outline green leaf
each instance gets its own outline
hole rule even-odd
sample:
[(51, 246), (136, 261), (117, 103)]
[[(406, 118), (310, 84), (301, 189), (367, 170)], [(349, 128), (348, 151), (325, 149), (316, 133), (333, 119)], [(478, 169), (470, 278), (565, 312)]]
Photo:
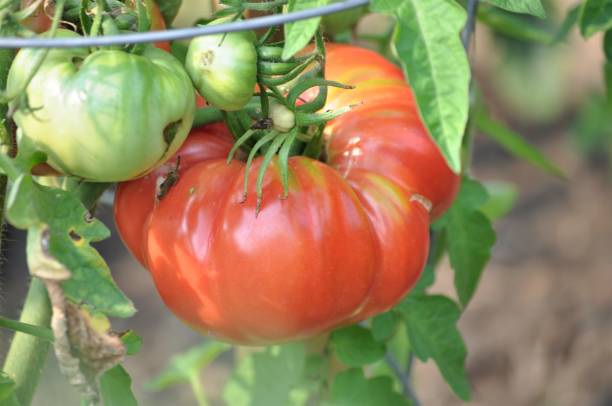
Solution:
[(0, 371), (0, 405), (7, 406), (21, 406), (14, 391), (15, 387), (15, 383), (9, 375), (2, 371)]
[(500, 123), (493, 120), (483, 111), (479, 111), (474, 114), (474, 122), (476, 127), (481, 131), (496, 141), (510, 153), (524, 160), (550, 174), (561, 178), (565, 178), (565, 174), (551, 161), (537, 149), (526, 141), (520, 136)]
[(488, 218), (480, 211), (480, 207), (486, 202), (488, 198), (486, 190), (481, 184), (468, 178), (464, 178), (456, 201), (443, 218), (448, 237), (447, 241), (449, 260), (455, 274), (454, 282), (461, 305), (467, 306), (476, 289), (483, 270), (490, 257), (492, 247), (495, 242), (495, 233)]
[(385, 345), (376, 341), (371, 331), (368, 329), (358, 325), (346, 327), (333, 331), (331, 335), (331, 343), (339, 360), (349, 366), (360, 366), (372, 363), (379, 360), (384, 357), (385, 351)]
[(170, 26), (176, 16), (177, 15), (182, 3), (182, 0), (155, 0), (159, 6), (160, 10), (165, 22), (166, 26)]
[(397, 20), (394, 42), (395, 50), (414, 93), (424, 123), (450, 166), (455, 172), (459, 172), (461, 167), (460, 153), (461, 143), (468, 117), (470, 70), (467, 57), (459, 35), (466, 22), (466, 11), (455, 2), (446, 0), (372, 0), (371, 10), (394, 15)]
[(288, 405), (295, 406), (305, 406), (310, 405), (309, 401), (314, 393), (320, 393), (327, 379), (329, 372), (329, 357), (324, 356), (321, 354), (315, 353), (307, 356), (305, 365), (304, 374), (300, 381), (295, 388), (290, 391)]
[(104, 373), (100, 379), (100, 389), (104, 406), (137, 406), (138, 403), (131, 389), (132, 382), (131, 378), (125, 369), (121, 365), (117, 365)]
[(587, 38), (598, 32), (612, 29), (612, 0), (586, 0), (583, 4), (580, 15), (580, 30), (582, 35)]
[(536, 24), (532, 21), (524, 16), (516, 15), (494, 7), (481, 6), (478, 10), (478, 19), (495, 31), (510, 37), (523, 41), (527, 41), (546, 45), (550, 44), (554, 41), (554, 37), (547, 27), (540, 24)]
[(503, 217), (514, 207), (518, 194), (516, 186), (508, 182), (496, 181), (491, 181), (484, 184), (486, 188), (489, 198), (480, 209), (490, 221), (494, 221)]
[(393, 390), (393, 382), (391, 378), (385, 376), (381, 376), (370, 379), (366, 379), (362, 370), (357, 368), (353, 368), (336, 375), (331, 386), (331, 401), (325, 403), (326, 405), (341, 406), (404, 406), (409, 404), (408, 400)]
[(429, 254), (427, 263), (424, 269), (412, 291), (413, 292), (424, 292), (435, 283), (435, 274), (434, 270), (437, 266), (444, 255), (447, 247), (446, 236), (446, 232), (444, 228), (443, 219), (437, 221), (431, 226)]
[(554, 44), (560, 43), (565, 41), (569, 35), (572, 29), (578, 22), (580, 16), (581, 10), (581, 5), (577, 5), (569, 10), (564, 20), (559, 28), (557, 33), (553, 41)]
[(398, 323), (398, 319), (396, 313), (390, 311), (382, 313), (374, 317), (371, 322), (371, 331), (373, 336), (376, 341), (380, 342), (384, 342), (392, 338), (396, 331)]
[(31, 246), (42, 252), (39, 245), (47, 242), (40, 239), (43, 233), (48, 233), (48, 247), (45, 252), (36, 257), (28, 257), (31, 272), (36, 265), (29, 261), (46, 261), (39, 256), (51, 256), (71, 272), (71, 277), (62, 283), (66, 296), (74, 302), (88, 305), (93, 313), (99, 312), (116, 317), (130, 317), (135, 311), (132, 302), (121, 292), (111, 277), (110, 271), (104, 260), (90, 244), (107, 238), (110, 233), (103, 223), (94, 218), (89, 219), (89, 213), (75, 195), (60, 189), (50, 188), (36, 183), (31, 175), (21, 175), (14, 181), (7, 199), (7, 218), (15, 227), (30, 230), (28, 234), (28, 250)]
[(512, 12), (518, 13), (529, 14), (542, 18), (546, 18), (546, 13), (542, 4), (540, 0), (484, 0), (484, 1), (503, 9)]
[(414, 353), (420, 360), (425, 361), (430, 358), (434, 360), (444, 378), (456, 394), (463, 400), (470, 400), (470, 387), (465, 368), (465, 363), (467, 352), (465, 345), (456, 325), (461, 312), (457, 304), (450, 299), (441, 295), (426, 296), (422, 294), (411, 294), (395, 308), (405, 317), (407, 331)]
[(229, 405), (236, 406), (283, 405), (294, 405), (294, 393), (300, 390), (300, 385), (304, 377), (307, 368), (306, 357), (306, 352), (303, 344), (297, 343), (284, 344), (286, 345), (268, 347), (262, 352), (257, 352), (243, 358), (223, 390), (223, 398)]
[(435, 274), (434, 269), (431, 265), (426, 265), (416, 285), (412, 290), (414, 292), (423, 292), (432, 285), (434, 284), (435, 280)]
[[(66, 296), (74, 302), (88, 305), (91, 313), (103, 313), (110, 316), (121, 317), (130, 317), (135, 311), (132, 302), (121, 292), (113, 280), (107, 265), (99, 254), (90, 244), (107, 238), (111, 233), (99, 220), (92, 218), (80, 200), (81, 188), (72, 192), (41, 185), (29, 174), (33, 166), (46, 160), (46, 155), (36, 150), (34, 145), (18, 131), (19, 151), (15, 160), (0, 153), (0, 166), (8, 173), (13, 182), (6, 201), (6, 217), (15, 227), (28, 230), (28, 251), (35, 255), (28, 256), (28, 264), (32, 273), (34, 268), (53, 268), (71, 277), (62, 283)], [(103, 188), (95, 186), (91, 190), (101, 193)], [(56, 183), (70, 178), (53, 178)]]
[[(321, 17), (307, 19), (285, 24), (284, 27), (285, 42), (283, 50), (282, 57), (285, 60), (289, 59), (308, 44), (316, 32), (321, 21)], [(300, 11), (312, 8), (323, 6), (327, 4), (327, 0), (289, 0), (287, 8), (288, 12)]]
[(171, 386), (183, 383), (189, 383), (193, 377), (198, 375), (201, 370), (209, 365), (224, 352), (232, 348), (227, 344), (215, 341), (206, 341), (199, 345), (190, 349), (186, 352), (175, 355), (171, 360), (169, 366), (155, 378), (146, 384), (146, 388), (150, 390), (159, 391)]
[(133, 331), (129, 330), (120, 336), (122, 342), (125, 346), (127, 355), (133, 355), (139, 352), (142, 345), (142, 338)]

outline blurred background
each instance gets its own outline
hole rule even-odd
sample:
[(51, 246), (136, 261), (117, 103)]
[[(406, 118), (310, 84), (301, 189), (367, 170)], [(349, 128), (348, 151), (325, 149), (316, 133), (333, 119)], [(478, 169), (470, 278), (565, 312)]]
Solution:
[[(492, 115), (535, 145), (563, 170), (568, 179), (551, 176), (512, 156), (488, 137), (476, 135), (472, 176), (493, 183), (514, 203), (508, 215), (496, 223), (497, 242), (476, 294), (459, 323), (468, 348), (468, 371), (474, 388), (471, 405), (563, 405), (612, 406), (612, 203), (612, 112), (604, 91), (602, 39), (599, 35), (586, 42), (574, 29), (566, 41), (553, 46), (495, 33), (480, 23), (476, 30), (473, 70), (483, 98)], [(201, 342), (203, 338), (189, 329), (165, 309), (148, 274), (124, 249), (114, 229), (111, 207), (102, 206), (97, 213), (113, 232), (113, 237), (97, 246), (108, 262), (118, 283), (140, 311), (130, 320), (113, 320), (114, 330), (134, 329), (143, 339), (143, 351), (127, 360), (125, 365), (133, 379), (133, 390), (142, 405), (195, 405), (189, 386), (178, 386), (158, 393), (147, 390), (147, 383), (164, 369), (173, 355)], [(17, 319), (26, 290), (27, 273), (23, 233), (8, 227), (0, 285), (0, 313)], [(415, 364), (414, 385), (423, 406), (461, 405), (445, 384), (433, 363)], [(33, 404), (37, 406), (79, 405), (77, 396), (60, 375), (52, 354)], [(231, 356), (226, 354), (200, 376), (213, 405), (220, 404), (220, 392), (230, 369)], [(525, 20), (544, 29), (558, 26), (575, 1), (557, 0), (548, 2), (549, 22)], [(447, 264), (442, 264), (433, 290), (453, 296), (452, 273)], [(184, 25), (193, 24), (190, 2), (186, 1), (178, 20)], [(0, 358), (4, 357), (12, 335), (0, 330)], [(358, 30), (377, 31), (379, 19), (361, 21)]]

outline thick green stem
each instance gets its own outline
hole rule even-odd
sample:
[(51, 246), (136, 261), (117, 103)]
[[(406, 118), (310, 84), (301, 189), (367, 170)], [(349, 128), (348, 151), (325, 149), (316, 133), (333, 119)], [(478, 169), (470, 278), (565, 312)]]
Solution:
[[(15, 392), (21, 406), (26, 406), (30, 405), (47, 358), (50, 345), (49, 341), (28, 334), (17, 332), (14, 337), (10, 349), (6, 358), (3, 370), (15, 381)], [(34, 278), (31, 283), (22, 312), (20, 319), (21, 322), (39, 326), (48, 327), (50, 323), (51, 309), (45, 286), (39, 279)]]
[(193, 127), (197, 127), (199, 126), (223, 121), (223, 114), (220, 110), (213, 107), (204, 107), (196, 110), (195, 116), (193, 124)]
[(207, 406), (208, 404), (204, 390), (197, 373), (195, 373), (190, 376), (189, 381), (191, 387), (195, 398), (197, 402), (198, 406)]
[[(50, 342), (24, 333), (16, 333), (6, 359), (3, 370), (11, 376), (16, 382), (16, 394), (20, 403), (25, 406), (30, 404), (39, 376), (47, 356)], [(20, 321), (29, 324), (48, 326), (50, 318), (50, 308), (44, 286), (40, 281), (34, 280), (30, 287), (23, 310)], [(1, 49), (0, 54), (0, 89), (4, 89), (6, 85), (6, 78), (16, 51), (9, 49)], [(0, 131), (1, 143), (8, 148), (9, 155), (13, 155), (13, 127), (11, 121), (7, 119), (0, 124)], [(4, 238), (4, 205), (7, 188), (7, 176), (0, 176), (0, 252), (3, 246)], [(0, 106), (0, 119), (4, 119), (8, 111), (8, 105), (3, 102)], [(3, 325), (8, 326), (11, 322), (7, 322)]]

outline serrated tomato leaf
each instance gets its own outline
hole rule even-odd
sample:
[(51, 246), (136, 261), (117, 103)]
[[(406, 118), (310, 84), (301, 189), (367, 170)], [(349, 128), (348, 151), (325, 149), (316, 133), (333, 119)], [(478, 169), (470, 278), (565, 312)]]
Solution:
[[(316, 17), (285, 24), (284, 27), (285, 42), (283, 50), (282, 57), (285, 60), (289, 59), (308, 44), (316, 32), (321, 21), (321, 17)], [(327, 5), (327, 0), (289, 0), (287, 7), (287, 12), (294, 12)]]
[(336, 355), (341, 362), (349, 366), (361, 366), (375, 362), (383, 358), (385, 353), (385, 345), (375, 339), (371, 331), (364, 327), (357, 325), (353, 325), (336, 330), (332, 332), (330, 340)]
[(456, 325), (460, 315), (461, 311), (457, 304), (447, 297), (439, 295), (427, 296), (423, 294), (411, 294), (395, 308), (404, 317), (411, 346), (416, 356), (423, 361), (433, 359), (445, 380), (457, 395), (464, 400), (470, 400), (470, 386), (465, 369), (465, 363), (467, 352), (465, 345)]
[(384, 342), (392, 338), (396, 331), (398, 324), (398, 318), (395, 312), (391, 311), (387, 311), (389, 312), (382, 313), (372, 318), (371, 323), (371, 329), (372, 335), (376, 341), (380, 342)]
[(330, 401), (325, 403), (326, 406), (378, 406), (382, 405), (389, 406), (405, 406), (409, 405), (409, 401), (393, 389), (393, 382), (391, 378), (386, 376), (381, 376), (369, 379), (365, 377), (362, 369), (353, 368), (336, 375), (332, 383)]
[(188, 383), (193, 376), (198, 376), (200, 371), (209, 365), (223, 353), (229, 350), (230, 346), (224, 343), (213, 341), (207, 341), (184, 352), (177, 354), (171, 359), (169, 366), (164, 369), (158, 376), (146, 384), (147, 389), (156, 391), (165, 389), (167, 387), (182, 383)]
[(34, 231), (38, 236), (44, 229), (48, 230), (48, 252), (71, 273), (71, 277), (62, 283), (66, 296), (76, 303), (88, 304), (93, 312), (97, 312), (116, 317), (130, 317), (135, 311), (132, 302), (122, 293), (113, 280), (109, 269), (104, 260), (90, 244), (108, 237), (111, 232), (98, 220), (90, 217), (88, 212), (76, 196), (66, 191), (40, 185), (29, 175), (19, 175), (12, 185), (7, 200), (7, 218), (15, 227)]
[(138, 335), (132, 330), (125, 331), (120, 337), (122, 342), (125, 346), (127, 355), (132, 355), (136, 354), (140, 351), (142, 344), (142, 338)]
[(116, 365), (116, 366), (104, 372), (100, 378), (100, 390), (102, 397), (104, 406), (137, 406), (138, 403), (131, 389), (132, 382), (131, 378), (125, 369), (120, 365)]
[(540, 18), (546, 18), (546, 13), (541, 1), (542, 0), (482, 0), (503, 9), (511, 12), (528, 14), (536, 16)]
[(467, 57), (459, 35), (466, 22), (466, 11), (454, 1), (426, 0), (373, 0), (370, 7), (373, 11), (386, 13), (395, 16), (397, 23), (394, 38), (395, 50), (414, 93), (424, 123), (450, 166), (456, 173), (461, 169), (460, 148), (468, 117), (470, 70)]
[[(284, 345), (268, 347), (264, 351), (253, 353), (243, 358), (223, 390), (223, 397), (227, 404), (234, 406), (275, 405), (291, 405), (302, 403), (294, 401), (296, 391), (300, 391), (300, 386), (308, 370), (306, 351), (304, 345), (299, 343), (292, 343)], [(301, 396), (297, 397), (302, 400)]]
[(579, 20), (580, 29), (581, 33), (584, 37), (588, 38), (598, 32), (612, 29), (612, 0), (586, 0), (583, 4), (581, 10)]
[(450, 263), (455, 275), (454, 282), (460, 302), (466, 307), (475, 291), (485, 266), (489, 259), (496, 237), (490, 221), (480, 210), (483, 205), (488, 199), (487, 190), (479, 183), (466, 177), (462, 181), (461, 187), (456, 200), (453, 205), (440, 221), (444, 224), (447, 235), (447, 246)]

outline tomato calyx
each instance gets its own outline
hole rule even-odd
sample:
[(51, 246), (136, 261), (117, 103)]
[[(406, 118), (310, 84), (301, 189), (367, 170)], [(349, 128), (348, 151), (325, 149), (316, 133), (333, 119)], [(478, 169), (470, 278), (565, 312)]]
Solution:
[[(347, 106), (335, 110), (321, 111), (325, 105), (329, 86), (350, 90), (354, 87), (325, 79), (325, 47), (322, 35), (319, 31), (315, 38), (315, 45), (311, 51), (283, 60), (283, 43), (271, 41), (275, 29), (271, 29), (257, 41), (257, 86), (249, 103), (239, 110), (221, 111), (226, 123), (235, 140), (226, 160), (230, 163), (239, 149), (244, 151), (246, 155), (243, 195), (242, 200), (246, 202), (250, 170), (257, 155), (262, 157), (261, 164), (257, 166), (256, 187), (257, 200), (256, 216), (261, 208), (262, 200), (264, 176), (273, 159), (277, 156), (283, 188), (281, 199), (287, 198), (289, 190), (288, 160), (290, 156), (301, 155), (319, 160), (323, 149), (323, 130), (327, 122), (351, 110), (355, 106)], [(219, 106), (216, 94), (212, 93), (213, 101), (207, 100), (214, 106)], [(205, 91), (209, 90), (205, 83), (198, 82), (198, 88)], [(241, 11), (237, 4), (230, 4), (230, 9)], [(227, 20), (228, 9), (224, 9), (221, 13)], [(301, 95), (313, 93), (313, 97)]]

